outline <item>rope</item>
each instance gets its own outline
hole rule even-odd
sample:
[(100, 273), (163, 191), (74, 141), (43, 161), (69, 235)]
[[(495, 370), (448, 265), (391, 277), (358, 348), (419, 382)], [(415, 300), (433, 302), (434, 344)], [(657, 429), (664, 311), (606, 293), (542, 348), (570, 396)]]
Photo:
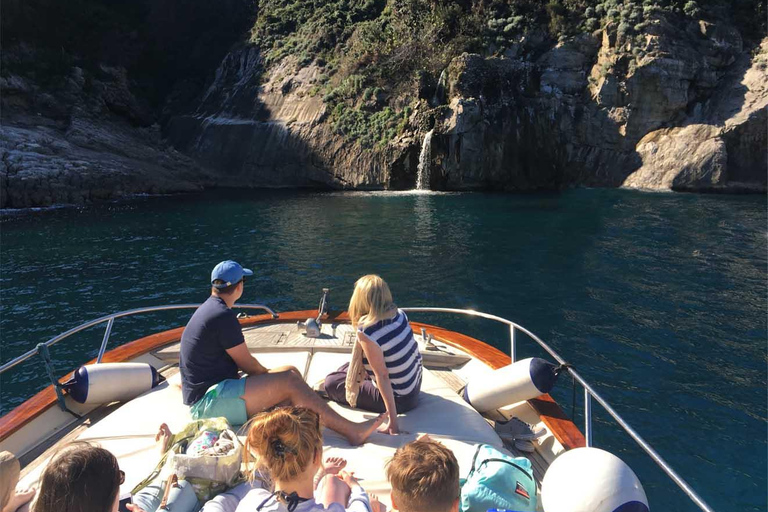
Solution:
[(39, 343), (36, 348), (42, 359), (48, 376), (56, 394), (58, 403), (61, 410), (69, 413), (78, 419), (81, 419), (80, 415), (72, 411), (67, 407), (63, 393), (61, 389), (61, 385), (55, 377), (54, 374), (53, 366), (48, 347), (45, 343)]
[(277, 490), (270, 495), (257, 506), (256, 510), (258, 512), (274, 497), (285, 503), (289, 512), (293, 512), (300, 503), (308, 501), (310, 499), (299, 497), (296, 491), (289, 494), (287, 494), (281, 490)]

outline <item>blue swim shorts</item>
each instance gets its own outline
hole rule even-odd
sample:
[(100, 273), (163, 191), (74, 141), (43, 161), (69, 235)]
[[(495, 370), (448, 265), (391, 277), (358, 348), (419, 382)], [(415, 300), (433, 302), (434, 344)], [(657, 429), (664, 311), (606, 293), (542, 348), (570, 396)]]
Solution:
[(190, 410), (193, 420), (217, 417), (225, 417), (231, 425), (243, 425), (248, 419), (245, 401), (241, 398), (245, 393), (245, 378), (239, 379), (228, 379), (220, 382), (210, 387), (202, 398), (191, 406)]

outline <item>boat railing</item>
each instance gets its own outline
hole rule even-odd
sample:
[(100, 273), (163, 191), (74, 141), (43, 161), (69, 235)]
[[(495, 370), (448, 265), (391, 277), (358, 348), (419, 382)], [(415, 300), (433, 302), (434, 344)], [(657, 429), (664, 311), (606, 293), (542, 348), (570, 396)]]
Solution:
[[(178, 305), (167, 305), (133, 309), (111, 314), (84, 323), (52, 338), (45, 342), (39, 344), (34, 348), (0, 366), (0, 374), (37, 355), (42, 351), (79, 332), (106, 322), (106, 327), (96, 361), (100, 363), (107, 348), (115, 320), (119, 318), (140, 314), (183, 309), (197, 309), (201, 304), (180, 304)], [(237, 309), (248, 309), (265, 311), (275, 319), (280, 316), (267, 306), (259, 304), (237, 304)]]
[[(604, 398), (570, 366), (567, 370), (584, 391), (585, 438), (587, 447), (592, 446), (592, 403), (593, 398), (651, 458), (700, 509), (706, 512), (715, 512), (685, 481), (613, 408)], [(106, 326), (96, 362), (100, 363), (108, 345), (115, 319), (139, 314), (182, 309), (196, 309), (201, 304), (183, 304), (158, 306), (128, 310), (101, 317), (84, 323), (56, 336), (0, 366), (0, 374), (5, 372), (40, 353), (48, 364), (48, 348), (81, 331), (106, 322)], [(521, 331), (538, 344), (560, 364), (567, 364), (566, 360), (559, 355), (556, 351), (529, 330), (511, 321), (501, 317), (468, 309), (425, 307), (403, 307), (402, 311), (424, 313), (449, 313), (482, 318), (495, 321), (508, 326), (510, 337), (510, 356), (513, 363), (516, 359), (516, 334)], [(275, 319), (279, 318), (278, 314), (268, 307), (260, 304), (237, 304), (236, 309), (248, 309), (265, 311)], [(49, 368), (49, 375), (53, 381), (54, 385), (58, 384)]]
[[(591, 385), (584, 380), (576, 370), (569, 366), (567, 370), (573, 378), (584, 389), (584, 416), (585, 422), (584, 431), (586, 446), (591, 447), (593, 430), (592, 419), (592, 400), (594, 399), (651, 458), (700, 509), (706, 512), (715, 512), (689, 485), (615, 410)], [(468, 309), (441, 308), (429, 307), (403, 307), (402, 310), (406, 312), (433, 313), (449, 313), (477, 317), (495, 321), (509, 326), (510, 342), (510, 356), (513, 363), (516, 359), (516, 332), (521, 332), (527, 335), (555, 359), (559, 364), (567, 364), (567, 361), (563, 358), (551, 347), (537, 336), (527, 329), (511, 321), (501, 317)]]

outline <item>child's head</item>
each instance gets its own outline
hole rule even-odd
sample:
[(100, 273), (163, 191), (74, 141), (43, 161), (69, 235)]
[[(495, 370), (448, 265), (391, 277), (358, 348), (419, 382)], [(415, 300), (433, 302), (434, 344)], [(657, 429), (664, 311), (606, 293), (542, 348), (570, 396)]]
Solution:
[(356, 281), (354, 291), (350, 301), (348, 310), (352, 323), (355, 327), (359, 324), (372, 324), (388, 316), (388, 313), (395, 308), (391, 292), (387, 284), (380, 276), (371, 274), (361, 277)]
[(440, 443), (429, 439), (415, 441), (400, 447), (387, 465), (386, 471), (391, 487), (391, 498), (394, 507), (402, 512), (457, 512), (459, 503), (459, 465), (452, 452)]
[(3, 450), (0, 454), (0, 512), (5, 507), (13, 496), (15, 488), (19, 480), (20, 470), (20, 465), (15, 456), (11, 453)]
[(278, 482), (291, 482), (306, 472), (308, 468), (314, 473), (320, 463), (322, 456), (322, 436), (319, 415), (305, 407), (280, 407), (271, 411), (258, 414), (252, 421), (246, 439), (244, 456), (246, 464), (250, 462), (252, 453), (256, 455), (259, 466), (269, 471), (272, 479)]

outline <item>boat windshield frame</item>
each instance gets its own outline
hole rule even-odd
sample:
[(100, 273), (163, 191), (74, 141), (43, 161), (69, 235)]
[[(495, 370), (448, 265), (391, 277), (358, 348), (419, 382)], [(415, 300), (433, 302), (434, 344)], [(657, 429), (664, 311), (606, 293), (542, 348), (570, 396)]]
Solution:
[[(651, 458), (664, 472), (703, 512), (715, 512), (689, 485), (616, 411), (580, 374), (569, 365), (564, 368), (584, 390), (584, 404), (585, 438), (587, 447), (593, 446), (592, 439), (593, 432), (591, 403), (593, 398), (618, 424)], [(198, 308), (201, 304), (177, 304), (140, 308), (123, 311), (91, 320), (58, 335), (0, 366), (0, 375), (50, 347), (79, 332), (106, 322), (105, 331), (96, 361), (97, 364), (101, 362), (108, 345), (115, 319), (146, 313)], [(516, 362), (517, 331), (526, 334), (561, 365), (568, 365), (567, 361), (551, 347), (528, 329), (510, 320), (494, 315), (470, 309), (430, 307), (401, 307), (406, 313), (443, 313), (477, 317), (504, 324), (509, 327), (510, 341), (509, 354), (512, 362)], [(237, 304), (234, 308), (266, 311), (275, 320), (280, 316), (265, 304)]]

